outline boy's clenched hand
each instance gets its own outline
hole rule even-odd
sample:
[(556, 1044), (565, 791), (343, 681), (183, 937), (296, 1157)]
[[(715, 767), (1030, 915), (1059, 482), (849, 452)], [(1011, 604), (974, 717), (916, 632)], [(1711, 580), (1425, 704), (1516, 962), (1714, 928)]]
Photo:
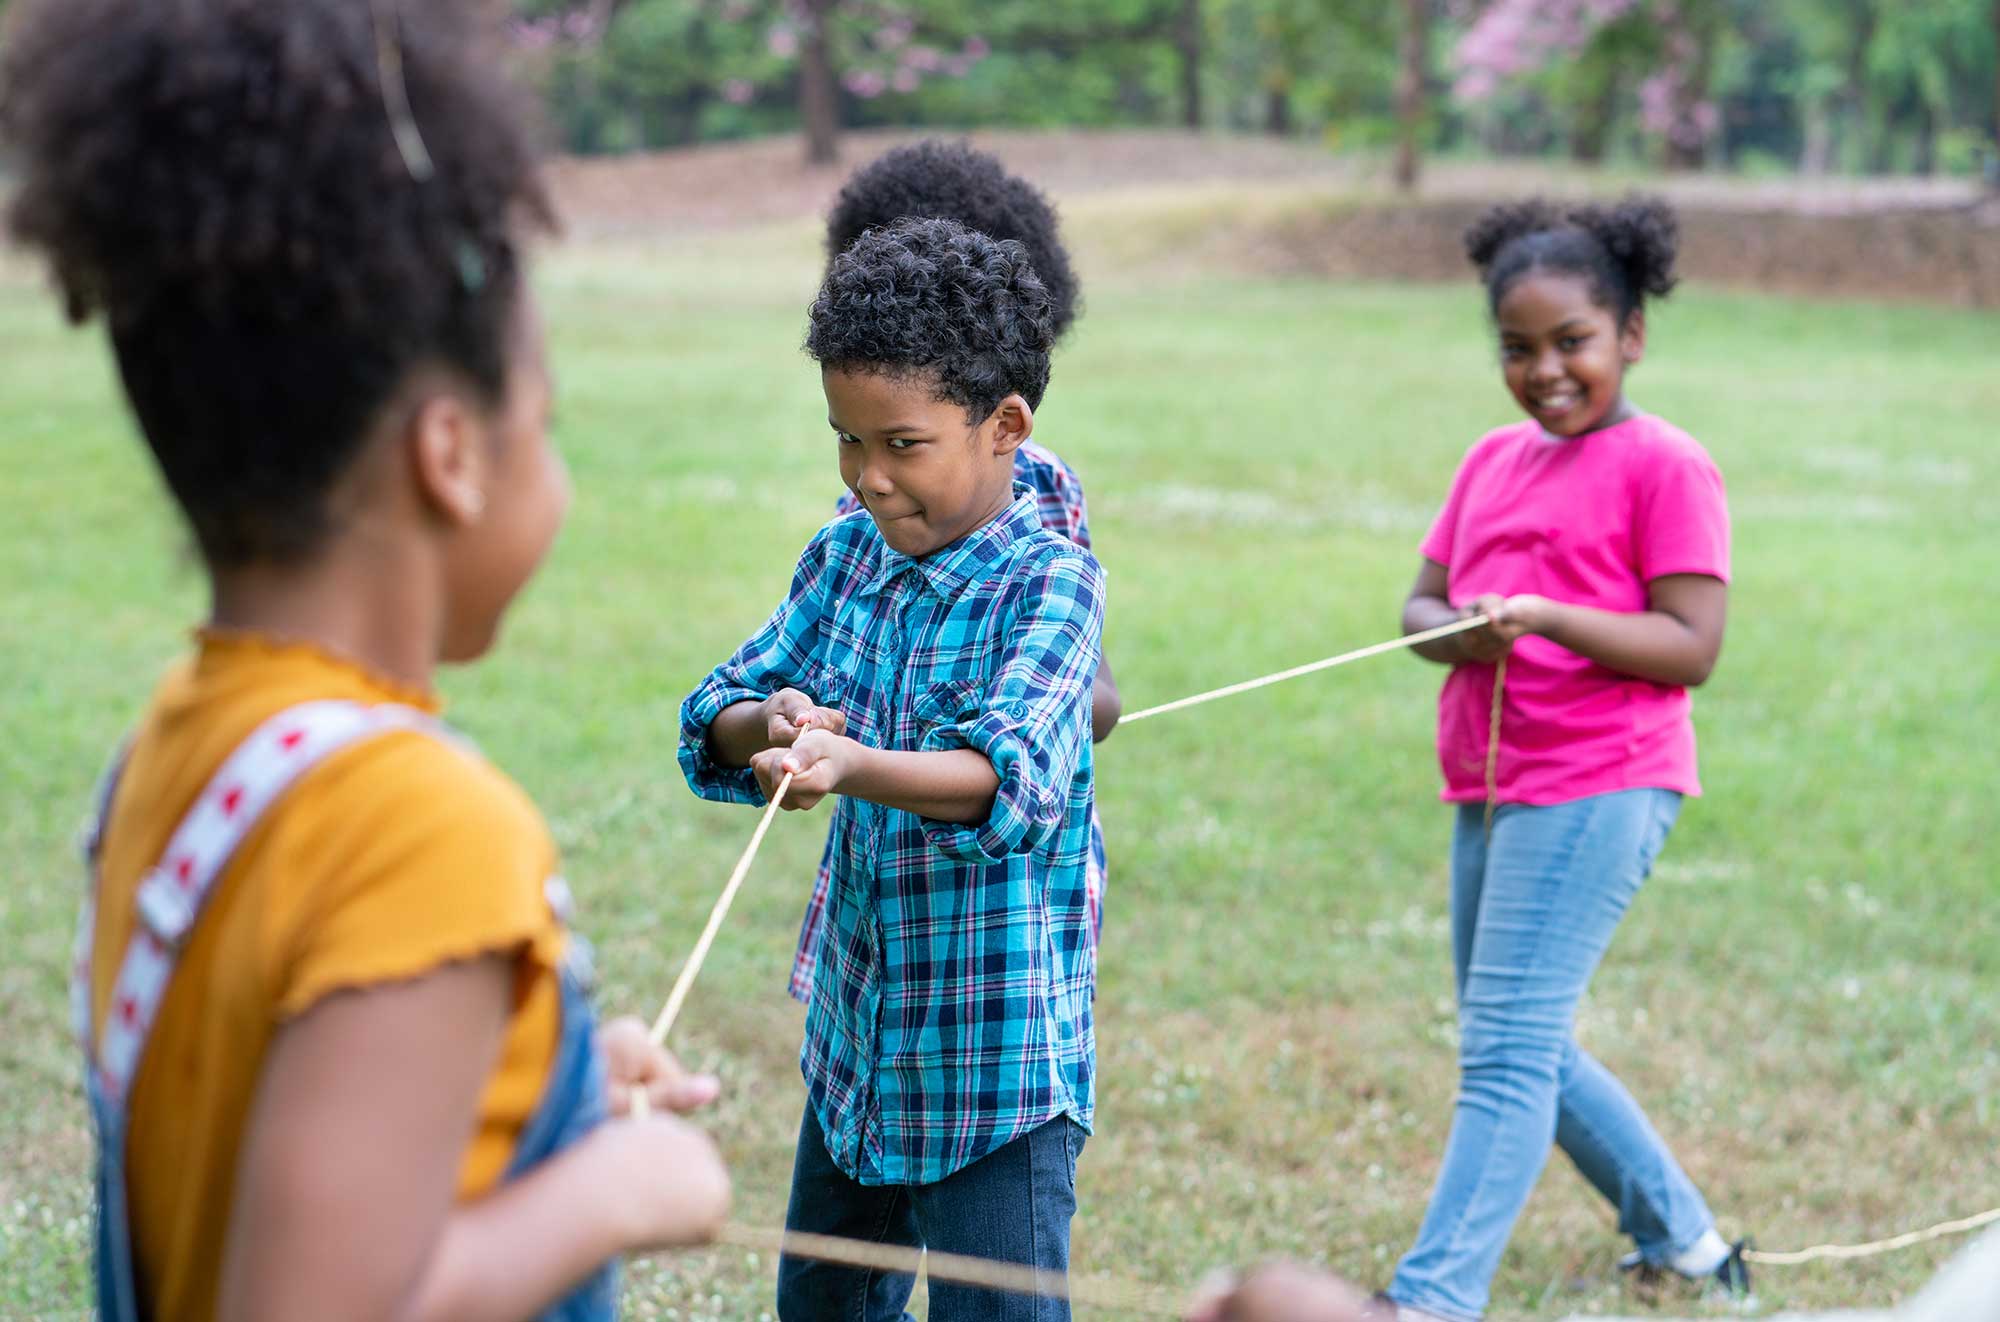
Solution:
[(833, 729), (810, 725), (799, 730), (789, 747), (772, 748), (753, 757), (750, 764), (768, 801), (776, 792), (777, 786), (786, 774), (794, 776), (782, 805), (786, 810), (809, 811), (827, 794), (837, 793), (862, 745)]
[(765, 721), (765, 733), (770, 747), (782, 749), (792, 747), (800, 733), (808, 729), (826, 730), (837, 735), (844, 733), (846, 723), (844, 714), (834, 709), (818, 706), (810, 696), (789, 686), (774, 693), (760, 703), (760, 713)]

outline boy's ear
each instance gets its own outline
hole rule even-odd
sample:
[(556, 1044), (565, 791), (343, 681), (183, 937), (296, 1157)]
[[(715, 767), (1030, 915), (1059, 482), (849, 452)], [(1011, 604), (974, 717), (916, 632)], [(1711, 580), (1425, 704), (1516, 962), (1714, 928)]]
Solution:
[(994, 455), (1011, 455), (1031, 436), (1034, 422), (1032, 406), (1018, 393), (1009, 395), (998, 404), (984, 425), (991, 430)]
[(1636, 309), (1628, 316), (1620, 334), (1620, 348), (1623, 361), (1629, 367), (1638, 364), (1644, 356), (1646, 341), (1646, 323), (1643, 309)]
[(460, 527), (477, 523), (485, 511), (489, 461), (485, 420), (462, 398), (452, 392), (439, 392), (423, 399), (411, 415), (405, 439), (418, 492), (427, 507), (447, 524)]

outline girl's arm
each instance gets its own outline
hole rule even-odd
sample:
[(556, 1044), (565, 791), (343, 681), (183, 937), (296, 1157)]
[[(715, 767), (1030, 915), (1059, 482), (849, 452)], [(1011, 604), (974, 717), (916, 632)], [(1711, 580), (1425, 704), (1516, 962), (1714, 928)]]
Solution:
[(1092, 743), (1100, 743), (1112, 732), (1122, 715), (1122, 697), (1118, 689), (1107, 658), (1101, 658), (1093, 683), (1091, 698)]
[[(1405, 635), (1441, 627), (1473, 614), (1494, 612), (1503, 600), (1496, 595), (1483, 596), (1462, 608), (1453, 606), (1448, 599), (1448, 567), (1425, 557), (1403, 608), (1402, 627)], [(1500, 637), (1490, 625), (1413, 646), (1410, 650), (1427, 660), (1450, 666), (1470, 662), (1492, 662), (1509, 649), (1512, 639)]]
[(277, 1030), (247, 1122), (223, 1261), (217, 1316), (228, 1322), (279, 1316), (309, 1322), (355, 1319), (514, 1318), (535, 1314), (614, 1254), (643, 1245), (696, 1242), (711, 1233), (727, 1210), (728, 1179), (707, 1137), (671, 1117), (610, 1123), (520, 1179), (471, 1204), (454, 1205), (459, 1162), (476, 1123), (479, 1096), (499, 1055), (516, 972), (513, 958), (491, 955), (452, 965), (410, 981), (333, 994)]
[(1641, 612), (1613, 612), (1558, 602), (1530, 593), (1505, 598), (1495, 632), (1509, 641), (1532, 632), (1612, 670), (1663, 684), (1697, 687), (1709, 677), (1720, 654), (1726, 615), (1727, 587), (1720, 579), (1700, 574), (1665, 575), (1648, 583), (1648, 608)]

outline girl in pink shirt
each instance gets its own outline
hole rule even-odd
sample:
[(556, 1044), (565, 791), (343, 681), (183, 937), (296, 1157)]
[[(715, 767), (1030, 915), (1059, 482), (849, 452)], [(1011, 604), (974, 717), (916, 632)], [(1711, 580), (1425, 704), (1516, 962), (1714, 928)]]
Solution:
[[(1631, 405), (1623, 381), (1646, 349), (1645, 298), (1672, 290), (1677, 222), (1663, 201), (1561, 211), (1541, 201), (1492, 208), (1467, 232), (1468, 253), (1485, 280), (1505, 384), (1528, 419), (1489, 433), (1468, 451), (1428, 537), (1402, 622), (1411, 633), (1484, 612), (1493, 623), (1416, 649), (1451, 669), (1440, 698), (1438, 745), (1446, 801), (1458, 805), (1452, 860), (1452, 919), (1461, 1029), (1461, 1085), (1442, 1169), (1416, 1244), (1400, 1263), (1388, 1294), (1404, 1314), (1477, 1322), (1513, 1224), (1555, 1144), (1612, 1203), (1637, 1247), (1627, 1266), (1668, 1269), (1748, 1292), (1740, 1251), (1721, 1240), (1708, 1207), (1627, 1090), (1574, 1041), (1574, 1011), (1622, 916), (1664, 843), (1684, 796), (1700, 793), (1688, 689), (1707, 680), (1721, 648), (1729, 571), (1729, 526), (1722, 478), (1702, 447), (1682, 430)], [(1496, 682), (1503, 693), (1490, 830), (1487, 818), (1489, 734)]]

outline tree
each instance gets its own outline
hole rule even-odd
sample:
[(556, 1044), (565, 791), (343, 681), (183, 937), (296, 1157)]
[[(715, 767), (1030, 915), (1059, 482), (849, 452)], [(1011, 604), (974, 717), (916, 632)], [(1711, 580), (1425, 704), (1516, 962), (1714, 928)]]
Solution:
[(797, 0), (795, 7), (801, 29), (799, 77), (799, 113), (806, 143), (806, 157), (809, 164), (833, 164), (837, 159), (838, 105), (829, 28), (838, 0)]
[(1609, 114), (1627, 70), (1649, 70), (1637, 84), (1641, 124), (1661, 145), (1664, 163), (1671, 169), (1699, 166), (1721, 120), (1709, 93), (1717, 40), (1722, 28), (1723, 0), (1495, 0), (1472, 24), (1458, 45), (1456, 95), (1470, 105), (1488, 100), (1507, 83), (1534, 82), (1598, 122), (1571, 140), (1585, 154), (1600, 155)]
[[(1175, 34), (1175, 40), (1180, 63), (1183, 126), (1191, 130), (1199, 130), (1203, 125), (1203, 111), (1201, 81), (1203, 44), (1203, 17), (1199, 0), (1183, 0)], [(1996, 6), (2000, 6), (2000, 0), (1995, 0)]]
[(1404, 20), (1400, 40), (1400, 54), (1397, 90), (1398, 142), (1395, 176), (1398, 187), (1405, 191), (1415, 191), (1419, 171), (1419, 136), (1424, 116), (1427, 77), (1428, 23), (1428, 0), (1404, 0)]

